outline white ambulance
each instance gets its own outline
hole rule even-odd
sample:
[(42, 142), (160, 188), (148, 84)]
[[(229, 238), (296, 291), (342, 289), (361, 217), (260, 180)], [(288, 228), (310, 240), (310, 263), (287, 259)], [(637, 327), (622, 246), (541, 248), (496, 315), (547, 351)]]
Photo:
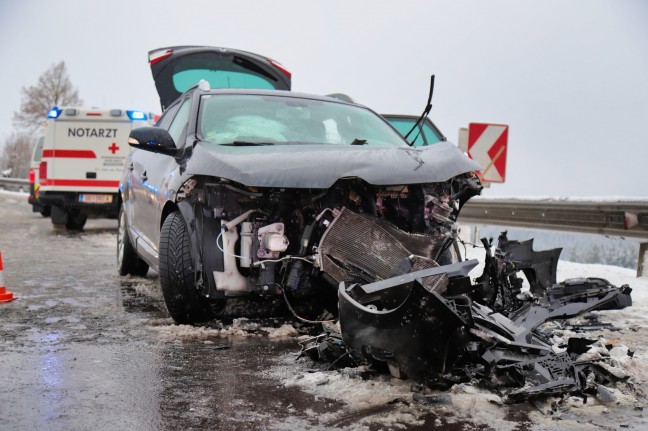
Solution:
[(118, 214), (119, 184), (125, 161), (129, 151), (128, 136), (133, 128), (148, 126), (153, 122), (152, 115), (139, 111), (116, 109), (102, 109), (82, 107), (55, 107), (49, 112), (47, 120), (41, 130), (43, 142), (38, 171), (38, 204), (49, 207), (53, 225), (63, 225), (72, 230), (82, 230), (88, 217), (99, 217), (116, 218)]

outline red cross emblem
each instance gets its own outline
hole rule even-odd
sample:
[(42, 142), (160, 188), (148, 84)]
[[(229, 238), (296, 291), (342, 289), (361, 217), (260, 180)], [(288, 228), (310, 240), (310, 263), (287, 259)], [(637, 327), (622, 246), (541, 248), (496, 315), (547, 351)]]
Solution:
[(108, 147), (108, 149), (113, 153), (111, 154), (115, 154), (117, 150), (119, 150), (120, 147), (116, 145), (117, 144), (113, 142), (111, 146)]

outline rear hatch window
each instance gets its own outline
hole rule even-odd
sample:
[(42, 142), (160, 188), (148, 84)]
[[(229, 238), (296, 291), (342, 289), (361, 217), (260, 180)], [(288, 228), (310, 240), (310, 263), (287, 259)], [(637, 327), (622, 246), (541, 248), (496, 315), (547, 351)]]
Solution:
[(208, 81), (211, 88), (270, 89), (285, 90), (291, 90), (291, 78), (290, 73), (274, 60), (252, 53), (229, 49), (210, 47), (171, 47), (149, 52), (149, 60), (153, 76), (163, 110), (179, 97), (179, 96), (202, 80)]

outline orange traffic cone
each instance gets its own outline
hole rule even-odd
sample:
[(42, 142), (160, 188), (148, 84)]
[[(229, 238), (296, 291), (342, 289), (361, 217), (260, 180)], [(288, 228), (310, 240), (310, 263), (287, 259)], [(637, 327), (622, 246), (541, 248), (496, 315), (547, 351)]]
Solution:
[(4, 282), (2, 271), (3, 271), (2, 260), (2, 256), (0, 252), (0, 303), (7, 302), (9, 302), (17, 298), (13, 296), (13, 292), (7, 291), (5, 287)]

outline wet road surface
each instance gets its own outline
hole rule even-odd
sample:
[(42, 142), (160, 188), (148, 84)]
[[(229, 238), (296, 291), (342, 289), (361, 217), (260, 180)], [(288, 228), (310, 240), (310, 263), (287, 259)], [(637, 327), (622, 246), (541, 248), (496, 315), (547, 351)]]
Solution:
[(0, 250), (3, 258), (5, 284), (19, 299), (0, 307), (0, 383), (0, 429), (14, 430), (129, 429), (255, 429), (266, 428), (279, 421), (289, 405), (301, 403), (317, 406), (312, 397), (295, 389), (282, 388), (278, 382), (262, 377), (259, 371), (268, 366), (268, 359), (283, 353), (297, 351), (294, 340), (276, 341), (255, 337), (226, 341), (227, 349), (222, 349), (222, 339), (206, 345), (204, 339), (184, 341), (161, 339), (149, 327), (152, 322), (167, 325), (171, 324), (157, 289), (157, 276), (151, 271), (146, 278), (118, 277), (115, 267), (116, 220), (89, 220), (83, 233), (54, 231), (51, 223), (22, 202), (23, 197), (0, 195)]
[[(266, 320), (239, 336), (221, 337), (217, 329), (174, 326), (168, 316), (159, 292), (157, 275), (151, 271), (146, 277), (119, 277), (115, 265), (116, 220), (89, 220), (83, 232), (71, 233), (53, 229), (50, 221), (31, 211), (25, 196), (0, 193), (0, 250), (3, 260), (5, 285), (20, 299), (0, 306), (0, 430), (179, 430), (244, 430), (341, 429), (384, 430), (441, 428), (451, 430), (495, 429), (531, 429), (534, 422), (547, 429), (574, 429), (565, 422), (530, 420), (537, 408), (524, 404), (507, 408), (493, 405), (490, 396), (470, 395), (474, 389), (465, 388), (472, 400), (465, 406), (453, 405), (446, 393), (429, 402), (414, 403), (408, 383), (387, 377), (365, 379), (356, 371), (324, 375), (309, 360), (294, 361), (299, 348), (295, 338), (272, 338), (257, 327), (269, 324), (278, 328), (284, 321)], [(618, 429), (627, 411), (608, 414), (610, 421), (594, 429)], [(586, 427), (588, 419), (576, 419)], [(483, 413), (492, 410), (492, 419)]]
[(33, 430), (136, 429), (140, 430), (217, 429), (342, 429), (334, 424), (322, 424), (318, 418), (320, 414), (340, 411), (343, 406), (339, 401), (318, 398), (295, 387), (285, 387), (279, 380), (263, 373), (276, 360), (291, 363), (299, 349), (294, 338), (278, 340), (265, 337), (211, 338), (174, 335), (173, 329), (165, 337), (165, 328), (173, 328), (159, 293), (157, 275), (150, 270), (146, 278), (117, 276), (115, 264), (116, 220), (89, 220), (83, 232), (72, 233), (53, 229), (51, 221), (32, 211), (24, 196), (0, 194), (0, 250), (3, 259), (5, 284), (19, 299), (0, 306), (0, 430)]

